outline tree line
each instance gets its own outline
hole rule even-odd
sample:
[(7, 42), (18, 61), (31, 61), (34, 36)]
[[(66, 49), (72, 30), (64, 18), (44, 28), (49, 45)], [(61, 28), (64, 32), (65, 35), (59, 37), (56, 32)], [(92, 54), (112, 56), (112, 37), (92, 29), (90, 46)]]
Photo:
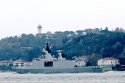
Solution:
[(0, 40), (0, 60), (10, 60), (10, 59), (14, 60), (21, 59), (25, 60), (30, 61), (34, 58), (39, 57), (43, 54), (42, 50), (45, 46), (46, 41), (48, 41), (50, 44), (51, 50), (52, 56), (53, 54), (56, 58), (58, 55), (57, 50), (62, 50), (63, 54), (65, 55), (67, 59), (72, 59), (72, 57), (77, 56), (85, 56), (89, 57), (91, 65), (92, 64), (96, 64), (95, 61), (101, 58), (108, 57), (113, 57), (118, 58), (125, 57), (125, 34), (123, 29), (119, 28), (117, 28), (113, 31), (109, 31), (107, 27), (104, 29), (97, 29), (99, 28), (93, 29), (80, 30), (73, 32), (75, 31), (65, 31), (63, 32), (59, 31), (52, 34), (42, 34), (38, 36), (37, 35), (29, 34), (23, 34), (18, 37), (17, 36), (4, 38)]

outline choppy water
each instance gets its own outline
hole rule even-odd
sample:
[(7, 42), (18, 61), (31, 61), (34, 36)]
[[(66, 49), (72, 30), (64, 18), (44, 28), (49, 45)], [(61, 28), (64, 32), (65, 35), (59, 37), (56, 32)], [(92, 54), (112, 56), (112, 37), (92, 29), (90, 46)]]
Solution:
[(11, 72), (0, 72), (0, 83), (125, 83), (125, 71), (119, 72), (115, 72), (109, 71), (111, 72), (99, 73), (73, 73), (57, 74), (19, 74)]

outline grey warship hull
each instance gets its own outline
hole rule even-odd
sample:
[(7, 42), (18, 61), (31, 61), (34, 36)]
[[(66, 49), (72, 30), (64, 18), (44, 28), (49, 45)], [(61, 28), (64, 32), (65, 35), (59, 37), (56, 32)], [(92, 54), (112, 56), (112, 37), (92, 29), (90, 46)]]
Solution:
[(91, 67), (80, 67), (68, 68), (54, 69), (55, 68), (41, 69), (15, 69), (14, 71), (21, 74), (26, 73), (44, 73), (48, 74), (55, 73), (82, 73), (86, 72), (95, 73), (93, 72), (98, 73), (109, 71), (113, 70), (112, 69), (111, 67), (103, 67), (93, 66)]
[(47, 42), (46, 49), (43, 49), (43, 51), (45, 54), (38, 58), (35, 58), (31, 61), (33, 62), (22, 62), (18, 61), (13, 64), (14, 68), (14, 71), (18, 73), (75, 73), (90, 72), (103, 72), (112, 70), (113, 69), (109, 66), (86, 66), (87, 62), (87, 59), (81, 58), (76, 58), (73, 60), (67, 60), (64, 56), (59, 50), (58, 53), (58, 57), (56, 58), (52, 55), (51, 55), (48, 43)]

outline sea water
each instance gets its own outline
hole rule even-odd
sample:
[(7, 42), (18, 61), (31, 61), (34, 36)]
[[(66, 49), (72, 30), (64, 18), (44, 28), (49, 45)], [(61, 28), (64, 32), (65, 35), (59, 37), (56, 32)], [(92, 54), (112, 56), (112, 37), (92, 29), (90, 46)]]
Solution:
[(29, 74), (31, 73), (25, 74), (20, 74), (13, 72), (0, 72), (0, 83), (125, 83), (125, 71), (108, 71), (110, 72), (100, 73), (68, 73), (52, 74)]

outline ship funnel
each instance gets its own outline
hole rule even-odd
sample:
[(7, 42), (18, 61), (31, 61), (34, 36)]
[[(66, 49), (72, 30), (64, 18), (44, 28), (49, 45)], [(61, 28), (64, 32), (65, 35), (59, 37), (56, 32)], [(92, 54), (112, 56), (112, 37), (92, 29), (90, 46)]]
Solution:
[(62, 50), (59, 50), (57, 51), (59, 55), (58, 60), (65, 60), (65, 56), (62, 52)]

